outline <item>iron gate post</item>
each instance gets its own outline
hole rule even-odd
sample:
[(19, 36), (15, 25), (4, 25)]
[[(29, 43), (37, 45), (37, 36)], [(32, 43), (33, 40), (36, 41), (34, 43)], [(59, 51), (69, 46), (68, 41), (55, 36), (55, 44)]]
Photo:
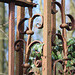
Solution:
[(16, 3), (12, 2), (10, 3), (9, 4), (9, 60), (8, 64), (10, 64), (8, 66), (9, 70), (8, 71), (8, 75), (14, 75), (14, 47), (15, 33), (15, 29), (14, 31), (15, 23), (15, 4)]
[(42, 75), (52, 75), (52, 64), (51, 51), (52, 50), (51, 43), (51, 37), (52, 33), (51, 28), (51, 0), (44, 0), (44, 20), (43, 33), (43, 37), (44, 43), (43, 41), (44, 45), (43, 50), (42, 65)]

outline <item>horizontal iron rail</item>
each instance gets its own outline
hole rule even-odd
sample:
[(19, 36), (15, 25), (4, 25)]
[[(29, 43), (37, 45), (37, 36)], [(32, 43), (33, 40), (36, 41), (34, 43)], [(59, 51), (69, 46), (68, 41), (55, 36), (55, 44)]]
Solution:
[(0, 2), (8, 3), (13, 2), (15, 2), (15, 5), (18, 5), (24, 7), (36, 7), (37, 4), (24, 0), (0, 0)]

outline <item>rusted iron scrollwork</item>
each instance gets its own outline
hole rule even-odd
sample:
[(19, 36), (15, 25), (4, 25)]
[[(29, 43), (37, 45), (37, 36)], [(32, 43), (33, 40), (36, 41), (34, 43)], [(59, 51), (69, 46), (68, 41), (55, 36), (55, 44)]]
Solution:
[[(60, 65), (61, 63), (63, 68), (64, 70), (64, 65), (66, 65), (65, 62), (66, 61), (70, 60), (71, 59), (66, 59), (60, 60), (61, 59), (57, 60), (54, 62), (53, 71), (54, 69), (54, 75), (56, 75), (56, 65), (59, 61)], [(60, 74), (62, 74), (68, 72), (68, 69), (65, 69), (64, 71), (58, 70)]]
[[(61, 34), (54, 34), (58, 36), (58, 39), (60, 39), (62, 41), (62, 46), (63, 46), (63, 54), (64, 54), (64, 58), (62, 60), (59, 59), (59, 60), (54, 61), (54, 63), (53, 63), (53, 75), (56, 75), (56, 64), (59, 62), (62, 65), (63, 71), (60, 70), (57, 71), (62, 75), (63, 73), (64, 75), (68, 75), (69, 66), (68, 68), (66, 66), (67, 65), (67, 62), (68, 60), (72, 60), (67, 58), (68, 55), (68, 47), (72, 46), (70, 45), (70, 46), (67, 46), (66, 35), (65, 32), (66, 32), (65, 30), (71, 31), (71, 30), (74, 30), (75, 29), (75, 20), (74, 17), (71, 15), (70, 14), (67, 14), (65, 15), (65, 11), (64, 11), (65, 10), (65, 6), (62, 5), (65, 5), (65, 0), (61, 0), (61, 2), (62, 4), (59, 3), (60, 2), (55, 1), (51, 3), (57, 5), (60, 8), (60, 11), (61, 11), (61, 21), (62, 21), (62, 24), (60, 25), (60, 27), (62, 29), (62, 32), (63, 34), (61, 35)], [(66, 16), (68, 16), (70, 20), (72, 21), (67, 23), (65, 22)], [(70, 75), (72, 75), (72, 73), (75, 73), (75, 70), (71, 70), (69, 71), (70, 72)], [(53, 45), (55, 45), (55, 43), (53, 43), (53, 40), (52, 40)], [(55, 15), (58, 12), (54, 11), (55, 12)], [(64, 29), (66, 29), (64, 30)], [(54, 35), (53, 35), (54, 36)]]
[[(75, 28), (75, 20), (73, 16), (69, 14), (65, 14), (65, 0), (61, 0), (61, 5), (60, 3), (56, 1), (52, 2), (52, 9), (51, 10), (52, 14), (56, 14), (58, 11), (54, 9), (53, 8), (54, 5), (57, 5), (60, 9), (61, 13), (61, 17), (62, 25), (61, 23), (60, 27), (62, 30), (62, 35), (60, 34), (56, 34), (52, 35), (52, 38), (56, 36), (62, 41), (63, 53), (64, 56), (63, 59), (60, 60), (60, 59), (57, 60), (52, 63), (53, 65), (53, 74), (56, 75), (56, 65), (58, 62), (62, 65), (63, 71), (62, 70), (58, 70), (59, 74), (63, 75), (61, 74), (67, 75), (68, 73), (68, 69), (70, 73), (70, 75), (73, 73), (75, 73), (75, 70), (69, 70), (69, 66), (68, 68), (66, 67), (67, 63), (67, 61), (72, 60), (67, 58), (69, 57), (67, 57), (69, 53), (68, 52), (68, 48), (72, 45), (67, 46), (67, 42), (66, 37), (67, 39), (66, 34), (66, 30), (69, 31), (74, 30)], [(32, 18), (30, 15), (30, 18), (24, 18), (20, 21), (18, 25), (18, 29), (19, 33), (24, 35), (27, 34), (28, 35), (27, 42), (25, 40), (21, 39), (17, 40), (14, 45), (15, 51), (17, 51), (17, 52), (21, 50), (23, 50), (23, 53), (24, 51), (21, 46), (21, 45), (19, 44), (24, 43), (25, 49), (25, 53), (24, 52), (25, 55), (25, 64), (22, 64), (22, 66), (24, 69), (24, 74), (28, 75), (32, 75), (33, 74), (38, 75), (39, 74), (37, 71), (37, 73), (32, 70), (34, 69), (32, 69), (30, 64), (29, 63), (29, 59), (31, 51), (32, 46), (35, 44), (42, 44), (42, 42), (37, 40), (33, 41), (32, 43), (31, 38), (31, 37), (34, 33), (34, 31), (32, 31), (34, 19), (38, 17), (41, 17), (41, 21), (42, 19), (41, 23), (37, 23), (36, 26), (38, 29), (42, 29), (43, 27), (44, 19), (42, 15), (38, 14), (34, 15)], [(34, 65), (39, 68), (42, 67), (42, 61), (38, 59), (40, 58), (36, 57), (34, 61)], [(28, 21), (28, 27), (26, 27), (26, 30), (22, 31), (21, 29), (22, 23), (24, 23), (27, 19)], [(72, 21), (70, 22), (67, 23), (66, 20), (66, 16)], [(56, 44), (55, 45), (54, 40), (52, 40), (52, 46), (55, 46)], [(40, 53), (36, 51), (35, 51), (35, 53)], [(32, 12), (28, 13), (31, 14), (31, 13)], [(27, 70), (31, 69), (30, 70), (30, 71)]]
[[(71, 22), (69, 23), (68, 23), (63, 24), (63, 23), (60, 25), (60, 29), (61, 27), (62, 29), (65, 28), (69, 31), (73, 30), (74, 28), (75, 30), (75, 20), (73, 16), (69, 14), (67, 14), (64, 16), (62, 15), (63, 13), (63, 8), (61, 4), (59, 2), (55, 1), (56, 2), (51, 2), (57, 5), (60, 9), (61, 13), (61, 16), (62, 18), (66, 16), (68, 16), (70, 18)], [(71, 27), (72, 28), (69, 27), (70, 25)], [(62, 21), (63, 22), (63, 18)]]
[[(32, 17), (28, 18), (24, 18), (20, 21), (18, 25), (18, 29), (20, 34), (27, 34), (28, 36), (27, 42), (24, 40), (20, 39), (15, 42), (14, 47), (16, 51), (20, 51), (20, 48), (22, 51), (21, 47), (22, 48), (20, 45), (21, 42), (25, 44), (24, 47), (25, 45), (25, 64), (22, 64), (23, 67), (25, 71), (23, 72), (26, 74), (30, 75), (34, 73), (32, 70), (32, 68), (29, 72), (28, 74), (27, 69), (31, 67), (29, 63), (27, 62), (29, 62), (29, 58), (31, 51), (31, 47), (35, 44), (42, 44), (42, 42), (37, 40), (36, 40), (32, 42), (31, 41), (31, 37), (34, 33), (34, 31), (32, 31), (33, 26), (33, 22), (35, 18), (40, 17), (41, 17), (42, 22), (41, 23), (37, 23), (36, 26), (38, 29), (42, 29), (43, 27), (43, 21), (44, 19), (42, 15), (38, 14), (37, 14)], [(21, 27), (22, 23), (24, 23), (27, 19), (29, 22), (28, 21), (29, 27), (27, 27), (25, 31), (21, 31)], [(36, 57), (35, 62), (34, 60), (34, 65), (37, 67), (41, 67), (42, 65), (42, 61), (40, 60)], [(38, 26), (37, 27), (37, 25), (38, 25)]]

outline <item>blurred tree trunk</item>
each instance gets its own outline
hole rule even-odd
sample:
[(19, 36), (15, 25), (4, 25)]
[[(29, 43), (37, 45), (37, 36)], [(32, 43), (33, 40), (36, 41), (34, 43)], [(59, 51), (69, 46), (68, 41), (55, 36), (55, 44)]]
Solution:
[(4, 33), (3, 33), (5, 30), (3, 26), (5, 19), (5, 8), (4, 3), (1, 3), (0, 1), (0, 73), (4, 73), (4, 57), (5, 59), (4, 54)]

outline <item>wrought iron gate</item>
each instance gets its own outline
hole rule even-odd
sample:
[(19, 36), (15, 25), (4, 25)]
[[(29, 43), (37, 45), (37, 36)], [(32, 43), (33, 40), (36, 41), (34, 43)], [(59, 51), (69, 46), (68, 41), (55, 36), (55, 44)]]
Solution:
[[(63, 73), (60, 69), (58, 73), (62, 75), (64, 72), (64, 75), (68, 75), (68, 69), (70, 69), (66, 67), (67, 61), (72, 59), (68, 59), (67, 54), (68, 56), (68, 47), (70, 46), (67, 46), (67, 39), (66, 41), (67, 35), (66, 30), (70, 31), (75, 29), (75, 20), (72, 15), (68, 14), (67, 13), (65, 17), (65, 0), (61, 0), (61, 4), (58, 2), (54, 0), (50, 1), (52, 0), (44, 0), (44, 18), (43, 16), (39, 14), (34, 14), (36, 15), (32, 16), (32, 11), (33, 7), (35, 7), (38, 5), (34, 3), (30, 0), (10, 0), (12, 1), (8, 0), (0, 0), (2, 2), (9, 3), (9, 75), (14, 75), (14, 50), (15, 50), (17, 54), (16, 53), (18, 61), (16, 65), (17, 68), (16, 72), (17, 70), (16, 75), (22, 75), (23, 73), (27, 75), (32, 75), (34, 73), (35, 75), (39, 75), (39, 73), (37, 72), (35, 72), (31, 69), (28, 73), (28, 69), (32, 66), (29, 63), (29, 59), (31, 51), (31, 47), (35, 44), (40, 43), (38, 44), (42, 44), (44, 43), (43, 49), (42, 50), (43, 54), (42, 56), (42, 60), (39, 60), (39, 59), (37, 56), (34, 62), (35, 66), (39, 68), (42, 67), (42, 75), (52, 75), (52, 69), (53, 71), (53, 75), (56, 75), (56, 66), (57, 62), (61, 63), (63, 68)], [(57, 35), (59, 40), (60, 39), (62, 42), (64, 56), (65, 57), (61, 60), (52, 61), (51, 53), (52, 51), (52, 46), (55, 46), (54, 39)], [(34, 33), (34, 31), (32, 31), (34, 19), (38, 17), (41, 17), (42, 21), (41, 23), (37, 23), (36, 26), (38, 29), (42, 29), (43, 27), (43, 32), (45, 35), (43, 37), (43, 42), (36, 40), (32, 42), (31, 39), (31, 37)], [(53, 29), (55, 25), (55, 23), (53, 23), (55, 20), (54, 21), (55, 15), (58, 11), (55, 9), (55, 5), (57, 5), (60, 9), (61, 13), (61, 17), (62, 25), (61, 23), (60, 27), (62, 30), (62, 36), (61, 34), (57, 34), (54, 32), (53, 34)], [(21, 15), (23, 12), (23, 16), (18, 15), (20, 16), (16, 19), (18, 19), (17, 28), (18, 28), (17, 39), (15, 43), (14, 41), (15, 37), (14, 35), (14, 31), (15, 17), (14, 19), (15, 15), (15, 5), (18, 5), (23, 7), (19, 7), (18, 12), (19, 10)], [(24, 18), (24, 7), (28, 7), (30, 18)], [(24, 23), (26, 20), (30, 21), (28, 22), (28, 26), (24, 32)], [(71, 22), (66, 23), (66, 16), (68, 16), (70, 18)], [(24, 35), (26, 34), (28, 35), (27, 42), (24, 40)], [(23, 64), (23, 55), (25, 54), (25, 64)], [(70, 74), (71, 75), (73, 71), (71, 69)], [(25, 53), (24, 52), (24, 48), (23, 48), (25, 45)], [(37, 50), (36, 52), (38, 53)], [(53, 69), (52, 67), (53, 64)], [(52, 40), (53, 38), (53, 42)], [(37, 26), (38, 25), (40, 26)]]

